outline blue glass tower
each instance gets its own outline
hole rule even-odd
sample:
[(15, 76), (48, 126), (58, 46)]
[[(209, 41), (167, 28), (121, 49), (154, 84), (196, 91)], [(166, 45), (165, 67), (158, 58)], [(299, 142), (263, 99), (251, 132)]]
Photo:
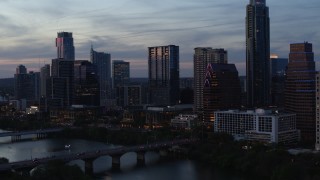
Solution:
[(179, 77), (180, 79), (179, 72), (179, 46), (171, 45), (167, 46), (149, 47), (149, 56), (148, 60), (149, 72), (149, 83), (150, 99), (150, 103), (157, 105), (173, 105), (178, 103), (179, 97)]
[(73, 60), (75, 60), (75, 51), (72, 34), (71, 32), (58, 32), (58, 37), (56, 38), (57, 56), (58, 59)]
[(266, 5), (265, 0), (250, 0), (250, 4), (247, 5), (246, 28), (246, 64), (247, 86), (247, 107), (264, 107), (270, 105), (270, 65), (269, 61), (270, 53), (270, 38), (269, 13), (269, 9)]

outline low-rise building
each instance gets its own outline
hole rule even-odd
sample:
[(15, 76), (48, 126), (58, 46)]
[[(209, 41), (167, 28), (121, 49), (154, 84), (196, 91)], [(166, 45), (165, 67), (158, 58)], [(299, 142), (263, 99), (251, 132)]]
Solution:
[(215, 132), (222, 132), (231, 134), (235, 137), (244, 139), (248, 140), (257, 141), (268, 143), (273, 143), (290, 144), (294, 143), (298, 141), (300, 136), (299, 130), (296, 129), (296, 115), (289, 113), (283, 113), (273, 112), (270, 110), (258, 109), (254, 111), (253, 110), (243, 111), (236, 110), (220, 111), (216, 111), (215, 114), (216, 120), (214, 123), (214, 128)]
[(191, 129), (196, 126), (198, 119), (197, 115), (191, 115), (183, 114), (179, 114), (179, 115), (172, 119), (171, 120), (171, 127), (178, 129)]

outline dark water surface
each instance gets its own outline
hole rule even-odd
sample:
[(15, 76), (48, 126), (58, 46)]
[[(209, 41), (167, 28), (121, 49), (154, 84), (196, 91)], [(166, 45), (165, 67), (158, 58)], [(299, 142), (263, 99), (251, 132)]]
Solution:
[[(241, 179), (229, 174), (217, 171), (213, 171), (210, 167), (206, 167), (190, 160), (185, 160), (170, 162), (159, 162), (159, 155), (155, 152), (146, 152), (146, 167), (136, 167), (136, 153), (133, 152), (124, 154), (121, 158), (121, 172), (111, 172), (111, 165), (112, 159), (108, 156), (104, 156), (99, 158), (94, 161), (94, 167), (95, 179), (100, 180), (177, 180), (239, 180)], [(44, 157), (55, 155), (59, 155), (71, 153), (77, 153), (87, 151), (95, 151), (99, 149), (114, 148), (119, 147), (119, 146), (92, 141), (77, 139), (54, 139), (34, 140), (11, 143), (9, 137), (4, 138), (0, 138), (0, 157), (6, 157), (11, 162)], [(72, 165), (75, 164), (84, 169), (84, 163), (81, 159), (68, 163)], [(70, 145), (71, 149), (67, 150), (65, 149), (65, 145)], [(31, 140), (34, 136), (29, 136)]]

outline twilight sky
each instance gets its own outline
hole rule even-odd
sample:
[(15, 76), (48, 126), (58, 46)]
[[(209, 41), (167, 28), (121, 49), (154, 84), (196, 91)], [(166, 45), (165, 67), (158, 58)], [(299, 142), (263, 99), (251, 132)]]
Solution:
[[(0, 78), (13, 77), (17, 65), (22, 64), (30, 70), (37, 71), (46, 63), (51, 63), (51, 59), (56, 58), (55, 39), (59, 31), (73, 32), (76, 54), (76, 59), (89, 59), (90, 47), (92, 43), (95, 50), (111, 53), (112, 60), (122, 59), (131, 62), (131, 77), (147, 77), (147, 47), (173, 44), (180, 46), (180, 77), (193, 77), (193, 48), (201, 47), (225, 48), (229, 55), (229, 63), (235, 63), (241, 76), (245, 74), (245, 10), (249, 0), (161, 0), (154, 1), (144, 0), (6, 0), (0, 0), (0, 15)], [(316, 61), (320, 59), (320, 0), (267, 0), (270, 12), (271, 52), (285, 58), (288, 57), (290, 43), (302, 42), (307, 41), (312, 43)]]

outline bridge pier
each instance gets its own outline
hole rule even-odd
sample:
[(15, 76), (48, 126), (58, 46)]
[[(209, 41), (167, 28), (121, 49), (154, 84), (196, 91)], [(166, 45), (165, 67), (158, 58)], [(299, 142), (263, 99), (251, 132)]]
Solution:
[(16, 136), (11, 136), (11, 142), (16, 142), (21, 140), (21, 135), (14, 135)]
[(166, 160), (168, 157), (168, 150), (164, 149), (161, 149), (159, 150), (160, 160)]
[(120, 166), (121, 168), (120, 164), (121, 165), (120, 161), (121, 155), (113, 155), (112, 158), (112, 171), (119, 171), (121, 170)]
[(38, 133), (36, 135), (38, 140), (39, 139), (43, 139), (47, 137), (47, 134), (45, 133)]
[(137, 166), (141, 167), (146, 165), (145, 160), (145, 156), (146, 152), (142, 151), (138, 152), (137, 153)]
[(85, 174), (89, 175), (93, 175), (93, 172), (94, 168), (93, 163), (95, 159), (85, 159), (83, 160), (85, 163)]

